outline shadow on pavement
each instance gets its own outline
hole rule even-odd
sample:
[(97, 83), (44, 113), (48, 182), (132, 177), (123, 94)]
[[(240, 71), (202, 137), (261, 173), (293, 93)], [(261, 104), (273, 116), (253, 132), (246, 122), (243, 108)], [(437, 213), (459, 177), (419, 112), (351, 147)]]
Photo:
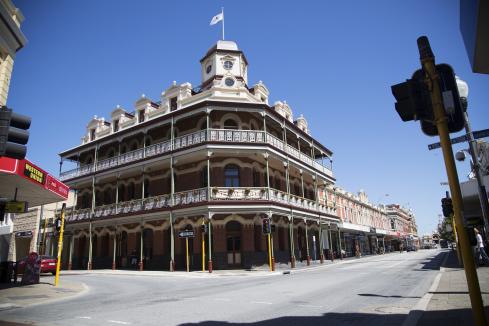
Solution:
[[(321, 316), (289, 316), (248, 323), (238, 323), (219, 321), (206, 321), (198, 323), (188, 323), (180, 324), (180, 326), (190, 326), (194, 325), (203, 326), (216, 326), (233, 325), (237, 326), (241, 325), (245, 326), (278, 326), (319, 325), (323, 326), (334, 325), (357, 325), (361, 326), (374, 325), (402, 325), (408, 314), (382, 314), (360, 313), (326, 313)], [(473, 321), (470, 309), (455, 309), (449, 311), (449, 316), (446, 311), (427, 311), (423, 313), (423, 318), (422, 323), (417, 325), (431, 325), (442, 324), (445, 326), (472, 325)]]
[(367, 293), (360, 293), (359, 296), (372, 297), (392, 298), (422, 298), (419, 296), (409, 296), (391, 295), (383, 295)]
[(447, 267), (445, 266), (441, 266), (445, 257), (447, 253), (446, 251), (441, 251), (443, 252), (439, 252), (436, 256), (429, 258), (425, 260), (420, 264), (422, 264), (421, 268), (417, 268), (416, 270), (440, 270), (440, 267)]

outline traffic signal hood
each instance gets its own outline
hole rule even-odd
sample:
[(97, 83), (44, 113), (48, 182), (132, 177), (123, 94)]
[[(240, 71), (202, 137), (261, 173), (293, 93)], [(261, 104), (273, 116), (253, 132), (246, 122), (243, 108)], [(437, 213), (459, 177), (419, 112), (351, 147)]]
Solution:
[(61, 229), (61, 227), (62, 221), (60, 217), (58, 217), (57, 219), (56, 217), (55, 224), (55, 228), (57, 232), (58, 230), (58, 233)]
[[(425, 81), (425, 74), (423, 70), (419, 69), (413, 75), (411, 79), (406, 80), (406, 82), (391, 86), (392, 93), (396, 99), (395, 108), (403, 122), (420, 120), (422, 130), (426, 135), (433, 136), (439, 135), (434, 119), (433, 108), (429, 89)], [(450, 65), (446, 64), (438, 64), (436, 67), (443, 104), (448, 122), (448, 128), (450, 133), (462, 130), (464, 126), (463, 108), (460, 99), (454, 71)]]
[(30, 128), (31, 118), (26, 116), (15, 113), (10, 109), (3, 105), (0, 109), (0, 157), (4, 156), (16, 159), (24, 159), (26, 155), (27, 149), (26, 145), (29, 138), (29, 133), (28, 129)]
[(206, 224), (202, 224), (201, 227), (201, 231), (203, 234), (207, 234), (208, 230), (208, 225)]
[(442, 198), (441, 203), (442, 201), (442, 209), (444, 217), (448, 217), (452, 216), (454, 212), (453, 210), (452, 199), (450, 198)]
[(263, 233), (266, 234), (270, 234), (271, 232), (270, 219), (268, 218), (266, 218), (262, 220), (262, 225)]

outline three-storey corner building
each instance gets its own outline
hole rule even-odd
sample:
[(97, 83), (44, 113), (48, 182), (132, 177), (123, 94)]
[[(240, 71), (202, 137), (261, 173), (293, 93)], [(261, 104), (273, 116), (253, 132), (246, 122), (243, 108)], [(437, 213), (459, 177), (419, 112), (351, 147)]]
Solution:
[(262, 219), (270, 217), (273, 225), (270, 249), (276, 262), (294, 265), (296, 260), (310, 261), (311, 257), (323, 257), (323, 228), (333, 228), (339, 221), (332, 203), (318, 195), (335, 182), (330, 166), (332, 152), (311, 136), (306, 119), (301, 116), (295, 120), (291, 107), (285, 102), (268, 103), (269, 91), (262, 82), (248, 86), (247, 61), (243, 52), (232, 41), (218, 41), (201, 60), (201, 85), (194, 89), (190, 83), (174, 84), (162, 92), (159, 102), (143, 96), (135, 102), (135, 109), (132, 113), (118, 106), (112, 111), (110, 120), (94, 117), (89, 123), (81, 145), (60, 153), (61, 161), (76, 161), (77, 168), (61, 173), (61, 179), (76, 191), (76, 205), (67, 215), (67, 229), (66, 254), (69, 268), (130, 268), (172, 270), (186, 268), (186, 239), (178, 237), (181, 230), (193, 231), (194, 237), (188, 240), (189, 261), (190, 269), (209, 268), (246, 268), (267, 264), (268, 241), (262, 230)]

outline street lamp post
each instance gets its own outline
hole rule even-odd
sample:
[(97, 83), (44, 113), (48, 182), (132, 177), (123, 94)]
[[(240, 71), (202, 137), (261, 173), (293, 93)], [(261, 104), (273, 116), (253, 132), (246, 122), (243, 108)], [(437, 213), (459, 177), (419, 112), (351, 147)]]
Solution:
[(461, 103), (463, 107), (464, 114), (463, 115), (465, 128), (469, 145), (469, 151), (471, 155), (473, 164), (474, 173), (477, 181), (478, 187), (478, 193), (481, 206), (482, 213), (485, 229), (486, 238), (489, 234), (489, 203), (486, 190), (483, 181), (482, 175), (480, 169), (480, 165), (479, 161), (477, 157), (477, 149), (476, 144), (471, 128), (469, 120), (467, 111), (468, 103), (467, 99), (469, 90), (466, 82), (456, 76), (456, 81), (460, 96)]

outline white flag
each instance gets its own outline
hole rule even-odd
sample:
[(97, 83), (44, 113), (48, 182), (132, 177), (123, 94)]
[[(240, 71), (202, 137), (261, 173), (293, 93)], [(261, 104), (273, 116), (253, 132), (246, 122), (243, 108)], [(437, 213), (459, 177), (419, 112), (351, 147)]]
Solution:
[(223, 19), (223, 14), (222, 12), (217, 15), (215, 15), (212, 19), (210, 23), (211, 26), (214, 25), (220, 21), (224, 20)]

